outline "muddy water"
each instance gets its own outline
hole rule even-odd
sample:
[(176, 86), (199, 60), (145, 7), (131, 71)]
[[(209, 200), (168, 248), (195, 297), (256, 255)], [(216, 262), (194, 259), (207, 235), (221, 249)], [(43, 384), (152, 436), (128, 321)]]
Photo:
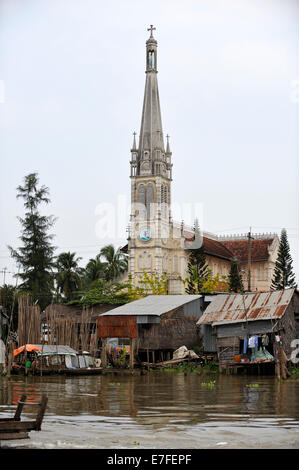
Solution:
[[(5, 441), (5, 446), (32, 448), (102, 448), (106, 449), (147, 448), (183, 449), (200, 448), (299, 448), (299, 380), (293, 379), (282, 384), (273, 377), (210, 376), (200, 376), (194, 373), (185, 374), (180, 372), (153, 372), (144, 376), (140, 376), (30, 377), (0, 378), (0, 417), (11, 416), (14, 412), (17, 401), (25, 391), (29, 401), (37, 402), (45, 392), (48, 397), (48, 405), (41, 432), (30, 432), (30, 439), (15, 441)], [(32, 419), (36, 412), (35, 407), (25, 407), (23, 413), (23, 418)], [(211, 380), (216, 380), (214, 384), (206, 385)]]

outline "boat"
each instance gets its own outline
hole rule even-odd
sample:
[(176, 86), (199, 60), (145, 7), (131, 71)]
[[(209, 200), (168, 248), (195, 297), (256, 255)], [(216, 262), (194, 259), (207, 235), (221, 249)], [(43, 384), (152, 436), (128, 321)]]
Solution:
[[(40, 431), (46, 408), (48, 400), (47, 396), (43, 395), (40, 403), (36, 403), (26, 402), (26, 395), (22, 395), (20, 400), (18, 403), (14, 416), (10, 418), (0, 418), (0, 440), (23, 439), (29, 437), (29, 432), (33, 430), (36, 431)], [(35, 420), (21, 421), (21, 415), (24, 405), (38, 406), (38, 410), (37, 415)]]
[(67, 375), (92, 375), (101, 373), (101, 360), (92, 356), (86, 351), (80, 353), (68, 346), (62, 345), (37, 345), (31, 345), (30, 352), (22, 347), (14, 351), (19, 358), (18, 362), (13, 362), (11, 373), (14, 374), (37, 375), (50, 375), (54, 374)]

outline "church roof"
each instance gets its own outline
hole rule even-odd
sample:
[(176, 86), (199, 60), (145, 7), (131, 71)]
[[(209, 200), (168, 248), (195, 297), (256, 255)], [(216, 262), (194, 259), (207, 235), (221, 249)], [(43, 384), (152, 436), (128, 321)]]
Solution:
[[(222, 242), (203, 236), (203, 244), (205, 253), (208, 255), (214, 256), (222, 258), (229, 260), (233, 258), (234, 256), (232, 252), (226, 246), (222, 244)], [(194, 233), (188, 232), (184, 232), (185, 239), (186, 241), (190, 241), (194, 240)]]
[[(236, 258), (241, 262), (248, 262), (248, 240), (239, 240), (219, 241), (203, 236), (203, 244), (205, 252), (208, 255), (229, 260)], [(269, 256), (269, 248), (273, 242), (274, 237), (266, 239), (256, 239), (251, 241), (251, 259), (253, 262), (264, 261), (268, 260)], [(194, 239), (194, 234), (188, 232), (184, 232), (186, 242)], [(121, 250), (122, 252), (127, 253), (128, 249), (126, 244)]]
[[(267, 239), (256, 239), (251, 241), (251, 257), (252, 261), (259, 261), (268, 260), (269, 256), (269, 252), (268, 250), (272, 243), (274, 238)], [(248, 258), (248, 240), (231, 240), (227, 241), (221, 241), (222, 245), (223, 245), (241, 262), (247, 262)]]
[[(233, 258), (237, 258), (241, 262), (248, 262), (248, 239), (223, 240), (219, 241), (203, 235), (203, 244), (206, 254), (230, 260)], [(272, 244), (274, 239), (274, 235), (268, 238), (257, 238), (251, 241), (251, 261), (266, 261), (269, 257), (269, 249)], [(188, 241), (194, 240), (194, 233), (188, 232), (184, 232), (185, 240)]]

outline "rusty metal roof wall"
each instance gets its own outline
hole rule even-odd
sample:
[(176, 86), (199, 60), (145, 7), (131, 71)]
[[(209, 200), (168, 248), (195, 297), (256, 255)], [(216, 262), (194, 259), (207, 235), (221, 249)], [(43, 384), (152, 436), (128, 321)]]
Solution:
[(209, 304), (204, 313), (197, 323), (198, 325), (203, 324), (221, 324), (238, 322), (262, 320), (272, 319), (276, 320), (282, 317), (293, 296), (295, 289), (286, 289), (278, 291), (251, 293), (242, 295), (238, 294), (217, 295), (213, 301)]
[(125, 304), (110, 311), (101, 315), (102, 316), (129, 315), (161, 315), (181, 306), (188, 303), (201, 298), (201, 295), (148, 295), (148, 296), (138, 300)]

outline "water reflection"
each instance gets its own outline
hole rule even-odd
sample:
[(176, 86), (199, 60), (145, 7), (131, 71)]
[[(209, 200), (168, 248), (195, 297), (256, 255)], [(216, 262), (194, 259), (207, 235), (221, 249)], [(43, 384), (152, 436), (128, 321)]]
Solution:
[[(278, 382), (274, 377), (200, 376), (194, 373), (187, 374), (172, 372), (158, 372), (140, 376), (105, 376), (67, 377), (59, 376), (16, 378), (0, 378), (0, 415), (10, 416), (22, 394), (26, 393), (28, 401), (38, 402), (44, 392), (48, 397), (48, 405), (44, 424), (59, 423), (64, 426), (85, 425), (87, 430), (115, 429), (115, 424), (143, 432), (150, 428), (155, 430), (188, 433), (211, 427), (219, 429), (229, 422), (225, 430), (226, 435), (236, 426), (249, 426), (261, 428), (290, 427), (298, 433), (299, 427), (299, 404), (298, 399), (299, 381), (292, 381), (284, 383)], [(28, 417), (36, 413), (36, 408), (28, 407), (23, 411)], [(66, 427), (66, 435), (73, 431)], [(208, 382), (215, 379), (215, 384)]]

